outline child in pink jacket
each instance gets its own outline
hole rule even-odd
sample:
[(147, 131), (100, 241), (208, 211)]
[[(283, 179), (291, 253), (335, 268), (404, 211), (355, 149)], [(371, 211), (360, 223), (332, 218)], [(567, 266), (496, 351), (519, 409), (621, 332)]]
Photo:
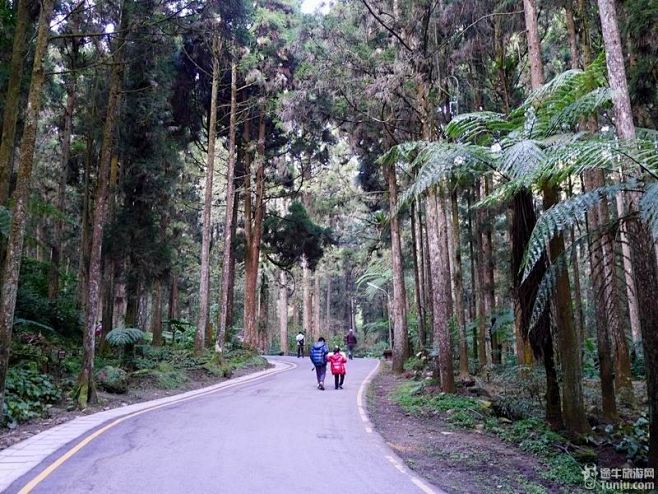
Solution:
[(335, 381), (335, 389), (343, 389), (343, 385), (346, 372), (346, 365), (347, 359), (344, 354), (340, 353), (340, 348), (336, 346), (333, 354), (327, 357), (327, 361), (331, 364), (331, 372), (334, 377)]

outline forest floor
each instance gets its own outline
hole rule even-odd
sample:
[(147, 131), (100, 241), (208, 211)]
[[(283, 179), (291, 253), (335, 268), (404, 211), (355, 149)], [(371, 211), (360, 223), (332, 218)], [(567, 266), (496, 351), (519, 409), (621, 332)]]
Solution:
[(234, 378), (249, 374), (270, 367), (264, 359), (259, 363), (253, 363), (234, 370), (230, 378), (215, 375), (203, 369), (188, 369), (185, 374), (185, 380), (165, 390), (156, 381), (148, 379), (133, 379), (128, 390), (125, 394), (116, 394), (98, 390), (98, 402), (90, 405), (84, 410), (73, 409), (73, 401), (69, 397), (48, 409), (47, 416), (19, 424), (14, 429), (0, 428), (0, 451), (41, 432), (84, 415), (90, 415), (98, 412), (121, 407), (136, 403), (149, 401), (213, 385)]
[(402, 406), (400, 402), (400, 390), (414, 384), (410, 379), (393, 375), (389, 366), (384, 366), (382, 372), (372, 381), (368, 397), (370, 415), (375, 427), (382, 435), (387, 443), (405, 462), (414, 471), (448, 493), (470, 494), (505, 493), (511, 494), (574, 493), (593, 492), (581, 489), (582, 481), (578, 465), (566, 465), (571, 457), (561, 460), (559, 452), (553, 455), (548, 451), (554, 446), (540, 433), (532, 440), (556, 461), (523, 449), (516, 445), (537, 434), (531, 428), (526, 432), (522, 431), (516, 439), (504, 438), (505, 427), (513, 428), (510, 421), (487, 417), (472, 422), (463, 418), (460, 424), (456, 424), (454, 418), (459, 417), (458, 404), (452, 409), (429, 412)]

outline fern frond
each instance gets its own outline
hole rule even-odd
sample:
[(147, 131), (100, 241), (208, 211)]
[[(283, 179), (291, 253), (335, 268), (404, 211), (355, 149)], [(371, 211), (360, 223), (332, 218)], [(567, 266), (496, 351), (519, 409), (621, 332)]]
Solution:
[(642, 195), (639, 202), (639, 208), (642, 219), (647, 223), (649, 227), (654, 240), (658, 240), (658, 183), (653, 183), (645, 187), (645, 191)]
[(495, 133), (507, 133), (514, 129), (515, 125), (503, 114), (492, 112), (485, 111), (459, 115), (452, 119), (445, 129), (446, 136), (451, 139), (459, 141), (485, 145), (491, 142)]
[(597, 88), (574, 101), (552, 117), (549, 124), (549, 133), (551, 134), (557, 131), (574, 128), (582, 118), (595, 114), (601, 110), (612, 105), (612, 90), (606, 87), (604, 88)]
[(523, 281), (527, 278), (535, 264), (541, 259), (547, 244), (551, 239), (580, 222), (585, 216), (587, 212), (596, 206), (602, 201), (612, 199), (621, 191), (628, 190), (637, 190), (638, 184), (633, 181), (598, 188), (592, 191), (577, 195), (555, 205), (544, 212), (539, 218), (529, 240), (523, 265)]
[(118, 347), (135, 344), (144, 339), (145, 335), (145, 332), (137, 328), (114, 328), (106, 335), (105, 339), (111, 346)]
[(529, 186), (533, 176), (540, 170), (545, 157), (545, 153), (538, 141), (528, 139), (524, 139), (515, 142), (511, 142), (508, 146), (504, 145), (500, 161), (500, 171), (511, 179), (524, 182)]
[(401, 197), (399, 207), (403, 206), (413, 199), (420, 197), (437, 184), (449, 177), (471, 173), (480, 175), (488, 170), (492, 169), (495, 158), (489, 149), (485, 147), (467, 144), (431, 143), (421, 150), (413, 162), (413, 167), (419, 169), (416, 179)]
[(395, 165), (399, 163), (411, 163), (414, 159), (420, 150), (424, 149), (429, 143), (428, 141), (408, 141), (392, 147), (391, 149), (377, 159), (376, 163), (382, 165)]

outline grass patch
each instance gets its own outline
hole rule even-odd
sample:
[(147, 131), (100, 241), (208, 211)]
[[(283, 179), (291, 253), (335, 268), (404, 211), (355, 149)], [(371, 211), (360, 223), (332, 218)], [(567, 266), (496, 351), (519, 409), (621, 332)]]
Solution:
[[(512, 444), (538, 458), (545, 467), (541, 477), (562, 485), (575, 486), (583, 486), (583, 480), (580, 464), (570, 455), (557, 448), (558, 445), (568, 445), (568, 441), (559, 434), (549, 429), (545, 421), (535, 417), (515, 421), (499, 420), (493, 413), (491, 402), (459, 395), (433, 392), (431, 386), (436, 384), (431, 382), (421, 383), (411, 381), (404, 383), (394, 389), (391, 398), (406, 412), (414, 415), (441, 415), (442, 419), (457, 427), (468, 429), (479, 427), (495, 435), (505, 442)], [(540, 494), (546, 491), (543, 487), (528, 483), (528, 492)]]

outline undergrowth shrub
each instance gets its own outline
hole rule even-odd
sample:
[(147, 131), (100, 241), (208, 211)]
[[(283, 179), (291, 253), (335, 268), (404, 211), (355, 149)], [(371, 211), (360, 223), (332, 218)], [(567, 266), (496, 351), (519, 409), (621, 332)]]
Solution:
[(60, 391), (47, 375), (41, 374), (33, 368), (11, 368), (8, 372), (6, 384), (6, 392), (3, 412), (2, 423), (11, 428), (15, 427), (18, 423), (42, 416), (50, 405), (59, 401), (61, 395)]

